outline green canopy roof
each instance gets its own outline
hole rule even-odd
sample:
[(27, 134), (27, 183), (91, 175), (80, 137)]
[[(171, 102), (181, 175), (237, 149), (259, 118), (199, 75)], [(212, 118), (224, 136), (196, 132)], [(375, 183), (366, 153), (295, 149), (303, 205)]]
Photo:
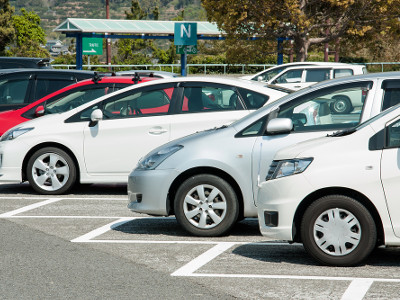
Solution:
[[(160, 21), (138, 20), (123, 20), (101, 19), (68, 18), (68, 19), (55, 28), (53, 31), (66, 33), (70, 32), (93, 33), (103, 33), (126, 34), (150, 34), (157, 35), (161, 34), (172, 35), (174, 34), (174, 23), (184, 23), (181, 21)], [(197, 23), (197, 35), (218, 36), (224, 34), (218, 28), (215, 23), (193, 21), (188, 23)]]

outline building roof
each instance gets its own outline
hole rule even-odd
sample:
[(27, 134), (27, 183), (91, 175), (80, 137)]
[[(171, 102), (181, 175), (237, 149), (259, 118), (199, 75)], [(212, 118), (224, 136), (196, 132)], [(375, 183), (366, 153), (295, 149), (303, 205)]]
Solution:
[[(174, 33), (174, 23), (186, 23), (181, 21), (162, 21), (140, 20), (124, 20), (100, 19), (68, 18), (53, 30), (58, 32), (69, 33), (77, 32), (84, 33), (103, 33), (126, 34), (132, 34), (173, 35)], [(188, 23), (197, 23), (197, 35), (220, 36), (225, 32), (220, 31), (215, 23), (193, 21)]]

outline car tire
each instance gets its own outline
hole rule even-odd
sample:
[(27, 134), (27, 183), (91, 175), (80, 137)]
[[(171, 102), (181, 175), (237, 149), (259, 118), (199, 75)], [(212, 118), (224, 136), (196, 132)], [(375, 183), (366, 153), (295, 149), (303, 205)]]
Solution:
[[(193, 235), (207, 237), (220, 236), (227, 233), (237, 221), (239, 213), (239, 206), (237, 197), (235, 192), (231, 185), (223, 179), (217, 176), (208, 174), (199, 174), (191, 177), (184, 181), (178, 189), (176, 195), (174, 202), (174, 209), (176, 218), (179, 224), (187, 231)], [(211, 194), (212, 199), (209, 199)]]
[[(342, 266), (352, 266), (357, 265), (363, 261), (371, 252), (375, 248), (377, 241), (377, 232), (376, 225), (369, 211), (359, 202), (352, 198), (341, 195), (330, 195), (321, 198), (312, 203), (304, 213), (301, 224), (301, 236), (304, 247), (308, 253), (323, 265)], [(343, 237), (347, 234), (347, 238)]]
[(34, 190), (41, 194), (54, 195), (63, 194), (72, 188), (76, 181), (76, 166), (70, 155), (58, 148), (52, 147), (45, 147), (35, 152), (28, 161), (26, 173), (30, 184)]
[(346, 96), (341, 95), (337, 95), (332, 97), (333, 101), (334, 100), (330, 105), (330, 106), (332, 113), (337, 114), (346, 114), (350, 113), (353, 109), (352, 103), (351, 103), (350, 99)]

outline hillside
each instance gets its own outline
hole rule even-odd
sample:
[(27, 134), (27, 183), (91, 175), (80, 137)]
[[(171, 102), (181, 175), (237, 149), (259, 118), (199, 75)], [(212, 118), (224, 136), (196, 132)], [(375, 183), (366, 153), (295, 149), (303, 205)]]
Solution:
[[(10, 0), (10, 4), (15, 7), (16, 14), (21, 10), (19, 9), (24, 8), (29, 11), (33, 11), (40, 16), (42, 22), (41, 24), (48, 36), (53, 29), (67, 18), (106, 18), (106, 13), (105, 0), (73, 0), (69, 1), (61, 0)], [(204, 9), (201, 8), (201, 0), (139, 0), (141, 6), (148, 14), (150, 20), (152, 17), (152, 11), (158, 3), (160, 11), (159, 20), (170, 20), (178, 15), (179, 12), (184, 9), (185, 20), (205, 20), (206, 17)], [(131, 6), (131, 0), (110, 0), (110, 18), (115, 19), (125, 19), (125, 11), (129, 11)]]

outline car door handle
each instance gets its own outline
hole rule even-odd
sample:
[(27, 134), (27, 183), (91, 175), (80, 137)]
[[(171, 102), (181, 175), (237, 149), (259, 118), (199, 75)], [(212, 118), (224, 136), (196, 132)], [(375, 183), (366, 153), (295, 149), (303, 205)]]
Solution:
[(155, 135), (160, 135), (167, 132), (168, 130), (165, 129), (161, 127), (157, 126), (158, 127), (154, 127), (149, 130), (149, 133)]

